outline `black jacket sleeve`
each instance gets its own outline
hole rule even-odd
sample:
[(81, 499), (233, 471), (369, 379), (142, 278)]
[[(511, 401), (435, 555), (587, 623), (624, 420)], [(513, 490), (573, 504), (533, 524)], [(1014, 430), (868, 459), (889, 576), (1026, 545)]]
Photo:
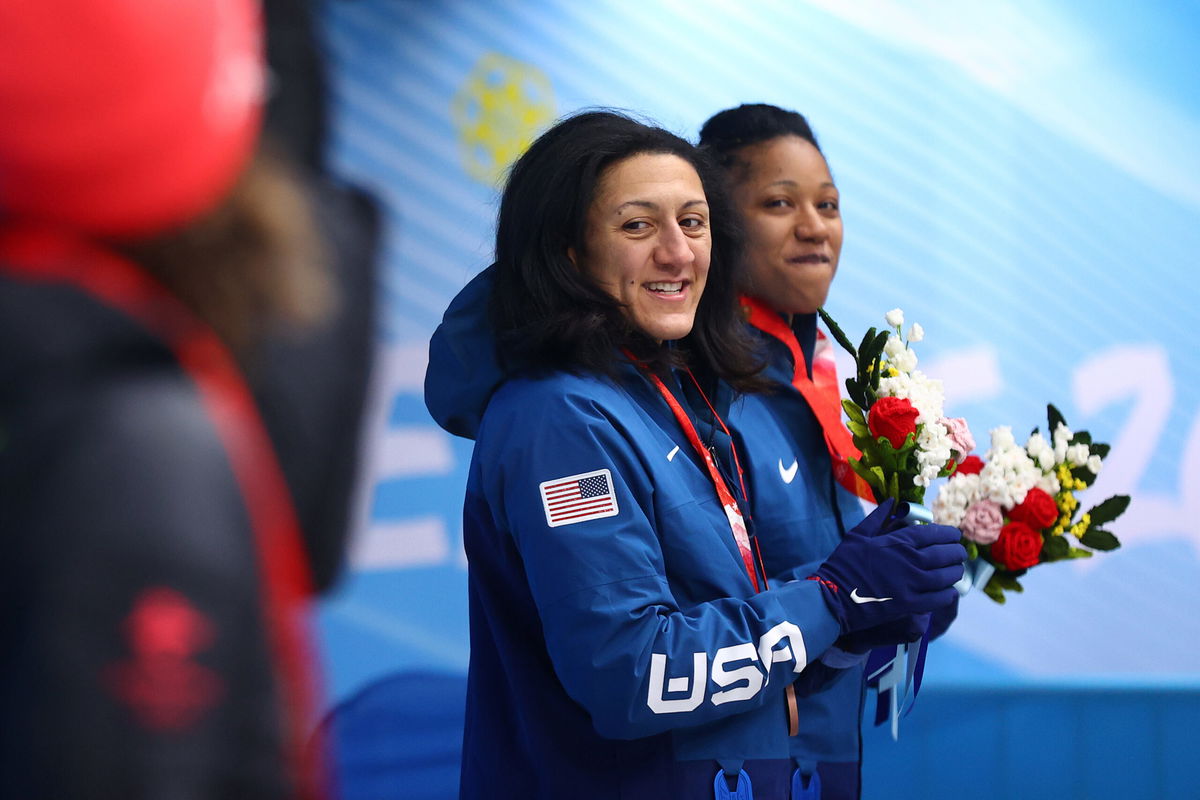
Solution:
[(267, 648), (253, 539), (229, 464), (191, 384), (179, 373), (150, 373), (136, 379), (92, 384), (76, 399), (51, 398), (42, 410), (11, 421), (0, 457), (0, 531), (6, 543), (0, 679), (0, 796), (190, 800), (194, 798), (274, 798), (288, 795), (277, 693)]

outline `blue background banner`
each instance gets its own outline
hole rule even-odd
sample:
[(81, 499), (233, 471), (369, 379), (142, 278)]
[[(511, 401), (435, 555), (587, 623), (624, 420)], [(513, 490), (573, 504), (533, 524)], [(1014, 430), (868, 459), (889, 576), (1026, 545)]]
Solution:
[(809, 116), (840, 189), (847, 239), (828, 308), (847, 331), (860, 333), (897, 305), (927, 330), (918, 350), (924, 371), (945, 381), (948, 413), (967, 417), (984, 451), (989, 427), (1010, 424), (1019, 436), (1044, 422), (1047, 401), (1114, 449), (1087, 501), (1129, 492), (1133, 506), (1112, 528), (1125, 545), (1113, 554), (1036, 569), (1004, 607), (975, 592), (963, 601), (958, 622), (930, 651), (926, 686), (1007, 690), (1021, 687), (1200, 688), (1200, 350), (1193, 344), (1200, 245), (1200, 6), (1164, 0), (1131, 4), (1054, 0), (953, 4), (891, 0), (730, 3), (713, 0), (510, 2), (329, 1), (325, 10), (335, 96), (334, 160), (339, 173), (374, 190), (387, 206), (381, 346), (366, 434), (368, 445), (350, 573), (319, 613), (332, 700), (343, 699), (374, 679), (410, 669), (463, 674), (469, 659), (460, 512), (471, 443), (447, 436), (429, 419), (420, 396), (429, 336), (456, 290), (488, 263), (502, 171), (531, 139), (556, 118), (584, 107), (611, 106), (646, 116), (692, 140), (710, 113), (744, 102), (771, 102)]

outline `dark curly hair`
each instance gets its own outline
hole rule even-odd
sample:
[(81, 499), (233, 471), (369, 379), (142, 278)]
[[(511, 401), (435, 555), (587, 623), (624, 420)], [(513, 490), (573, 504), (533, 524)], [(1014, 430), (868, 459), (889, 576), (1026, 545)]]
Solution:
[[(502, 196), (496, 235), (496, 275), (490, 308), (501, 355), (510, 366), (591, 371), (613, 375), (625, 347), (656, 371), (687, 364), (705, 369), (743, 390), (762, 389), (756, 376), (763, 365), (740, 319), (735, 296), (740, 270), (741, 237), (736, 214), (724, 190), (721, 169), (691, 143), (661, 128), (611, 110), (593, 110), (565, 118), (540, 136), (513, 166)], [(712, 245), (710, 269), (691, 333), (674, 345), (659, 345), (634, 328), (625, 316), (622, 305), (584, 273), (568, 258), (568, 249), (585, 252), (586, 217), (604, 170), (630, 157), (646, 153), (676, 155), (696, 168), (709, 205)]]

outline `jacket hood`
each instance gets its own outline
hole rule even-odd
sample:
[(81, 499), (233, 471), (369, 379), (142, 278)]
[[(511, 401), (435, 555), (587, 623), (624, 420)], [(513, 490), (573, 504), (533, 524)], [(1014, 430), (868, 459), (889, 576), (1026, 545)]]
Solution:
[(495, 336), (489, 317), (489, 307), (495, 266), (491, 265), (481, 272), (466, 285), (453, 300), (430, 340), (429, 359), (424, 385), (425, 403), (433, 419), (449, 433), (474, 440), (491, 395), (509, 374), (502, 366), (496, 348)]

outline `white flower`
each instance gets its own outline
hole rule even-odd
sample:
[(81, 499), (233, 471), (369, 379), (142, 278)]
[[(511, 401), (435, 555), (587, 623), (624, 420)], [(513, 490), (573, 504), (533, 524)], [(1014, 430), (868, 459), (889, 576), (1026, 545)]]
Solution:
[(1052, 472), (1046, 472), (1037, 483), (1035, 487), (1044, 491), (1048, 494), (1052, 496), (1056, 495), (1061, 489), (1061, 484), (1056, 475)]
[(942, 382), (928, 378), (917, 369), (909, 373), (901, 373), (895, 377), (881, 378), (878, 392), (880, 396), (890, 396), (908, 399), (918, 411), (917, 424), (937, 423), (943, 416), (944, 394)]
[(902, 373), (911, 373), (917, 367), (917, 357), (914, 351), (910, 349), (904, 349), (894, 356), (890, 356), (889, 363)]
[(1072, 431), (1064, 425), (1060, 424), (1053, 432), (1053, 446), (1057, 463), (1063, 463), (1066, 458), (1070, 439), (1073, 437)]
[(900, 328), (903, 324), (904, 318), (902, 309), (896, 308), (889, 311), (885, 314), (885, 319), (889, 326), (896, 328)]
[(965, 514), (966, 509), (982, 497), (980, 487), (980, 478), (978, 474), (956, 474), (942, 486), (932, 505), (934, 521), (940, 524), (959, 526)]
[(884, 347), (884, 352), (890, 359), (894, 358), (906, 349), (905, 343), (897, 336), (893, 334), (888, 337)]
[(924, 337), (924, 332), (922, 326), (918, 323), (913, 323), (910, 329), (908, 340), (910, 343), (914, 343), (922, 341)]
[(1068, 448), (1066, 456), (1067, 460), (1073, 465), (1082, 465), (1086, 464), (1090, 455), (1090, 449), (1087, 444), (1079, 443)]
[(1010, 426), (1000, 426), (990, 431), (992, 447), (993, 451), (1002, 451), (1011, 447), (1015, 444), (1015, 440), (1012, 434)]
[(940, 473), (952, 456), (952, 444), (946, 428), (938, 422), (920, 425), (916, 439), (917, 448), (916, 453), (919, 470), (919, 474), (914, 477), (914, 482), (918, 485), (927, 487)]
[(1101, 456), (1092, 454), (1087, 458), (1086, 465), (1087, 469), (1095, 475), (1099, 475), (1102, 465)]
[(1051, 471), (1056, 463), (1054, 450), (1040, 433), (1035, 432), (1028, 439), (1025, 448), (1031, 458), (1036, 461), (1043, 471)]
[(1043, 476), (1043, 472), (1024, 449), (1015, 443), (1010, 427), (1002, 426), (991, 430), (992, 449), (988, 452), (985, 465), (980, 474), (981, 491), (984, 497), (1007, 509), (1023, 501), (1029, 489), (1037, 485)]

